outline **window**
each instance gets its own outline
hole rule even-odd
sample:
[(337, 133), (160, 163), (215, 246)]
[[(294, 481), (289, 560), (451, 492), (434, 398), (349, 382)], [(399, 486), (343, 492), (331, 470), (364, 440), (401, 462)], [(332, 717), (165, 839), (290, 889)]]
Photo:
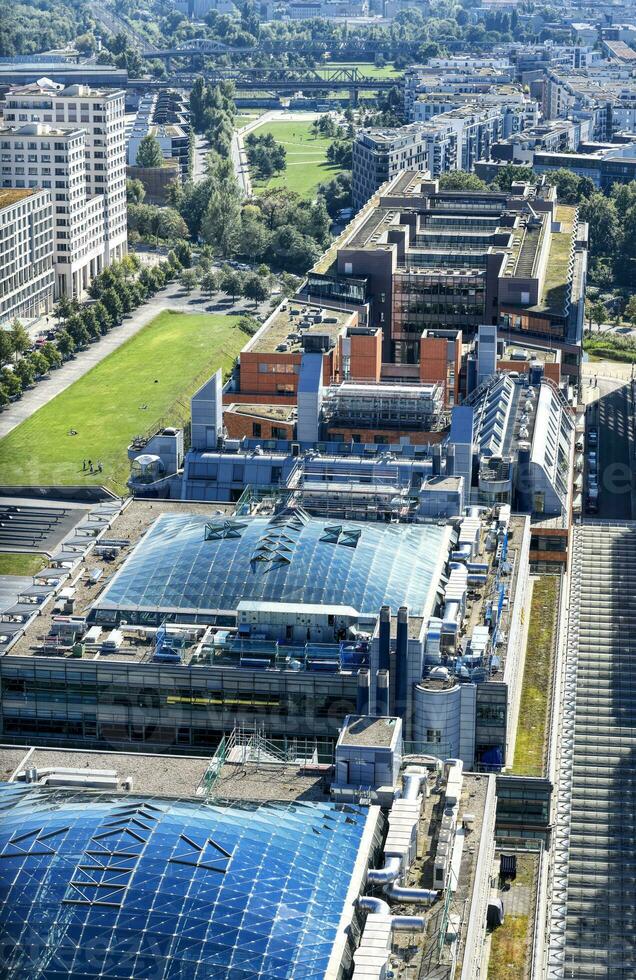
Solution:
[(240, 464), (234, 464), (232, 470), (232, 482), (243, 482), (244, 472), (244, 466)]
[(442, 733), (441, 730), (433, 729), (427, 729), (427, 741), (431, 743), (441, 743), (441, 737)]
[(260, 437), (262, 433), (262, 427), (260, 423), (252, 423), (252, 433), (253, 437)]

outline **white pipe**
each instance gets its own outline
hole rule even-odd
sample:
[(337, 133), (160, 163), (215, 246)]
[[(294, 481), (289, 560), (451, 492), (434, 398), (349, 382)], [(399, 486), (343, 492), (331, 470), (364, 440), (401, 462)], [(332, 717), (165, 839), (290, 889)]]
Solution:
[(411, 887), (399, 886), (392, 882), (384, 888), (385, 894), (394, 901), (419, 904), (431, 904), (436, 901), (439, 895), (438, 891)]
[(399, 876), (401, 869), (401, 859), (398, 857), (386, 857), (384, 867), (379, 869), (369, 869), (367, 876), (367, 882), (371, 884), (388, 884), (395, 880)]

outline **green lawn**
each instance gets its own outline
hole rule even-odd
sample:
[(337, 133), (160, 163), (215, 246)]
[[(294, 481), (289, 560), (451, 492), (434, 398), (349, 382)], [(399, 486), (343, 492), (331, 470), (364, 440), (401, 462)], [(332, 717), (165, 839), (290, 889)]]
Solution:
[[(80, 379), (15, 429), (0, 442), (0, 482), (4, 484), (104, 484), (123, 494), (129, 470), (126, 449), (133, 436), (149, 432), (157, 425), (181, 424), (189, 415), (189, 396), (216, 368), (229, 369), (245, 341), (245, 335), (235, 326), (239, 317), (220, 314), (193, 314), (165, 311)], [(83, 459), (103, 463), (103, 472), (92, 474), (83, 471)]]
[(25, 576), (32, 576), (46, 566), (47, 560), (44, 555), (38, 554), (6, 553), (0, 553), (0, 575)]
[(262, 109), (256, 109), (252, 110), (248, 109), (243, 112), (237, 113), (234, 117), (234, 125), (236, 129), (238, 129), (254, 121), (266, 112), (268, 110)]
[(534, 582), (519, 716), (512, 773), (539, 776), (544, 775), (544, 752), (549, 710), (549, 697), (555, 641), (557, 606), (559, 599), (559, 580), (557, 576), (543, 575)]
[(392, 64), (388, 64), (382, 67), (378, 67), (374, 64), (362, 62), (329, 62), (324, 65), (324, 67), (331, 70), (341, 68), (358, 68), (361, 74), (368, 77), (383, 79), (400, 78), (403, 73)]
[(326, 162), (326, 151), (333, 138), (320, 136), (316, 137), (311, 132), (311, 123), (289, 122), (276, 122), (263, 125), (255, 130), (257, 135), (272, 134), (276, 140), (284, 145), (287, 152), (287, 167), (283, 173), (266, 181), (253, 181), (254, 192), (258, 193), (275, 188), (284, 187), (311, 201), (315, 196), (318, 184), (326, 181), (339, 172), (339, 168)]

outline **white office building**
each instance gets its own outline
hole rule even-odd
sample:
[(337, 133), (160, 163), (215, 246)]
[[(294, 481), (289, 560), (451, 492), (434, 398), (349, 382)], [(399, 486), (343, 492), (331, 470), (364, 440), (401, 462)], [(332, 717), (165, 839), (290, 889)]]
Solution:
[[(14, 89), (7, 94), (4, 115), (6, 126), (13, 128), (32, 123), (48, 125), (67, 131), (83, 130), (85, 143), (83, 173), (87, 199), (101, 197), (103, 212), (103, 246), (100, 266), (105, 267), (126, 254), (127, 243), (125, 116), (125, 98), (123, 90), (95, 89), (77, 84), (64, 87), (46, 78), (34, 83)], [(34, 175), (28, 174), (24, 186), (31, 188)]]
[(54, 249), (53, 214), (49, 191), (0, 189), (0, 324), (9, 323), (14, 317), (32, 317), (51, 310), (53, 301), (54, 275), (53, 261)]
[(105, 265), (104, 200), (102, 195), (90, 196), (87, 192), (85, 153), (85, 132), (80, 129), (61, 129), (48, 124), (32, 122), (0, 129), (0, 146), (3, 187), (19, 189), (43, 189), (50, 192), (53, 204), (54, 220), (55, 297), (65, 295), (78, 299), (82, 298), (92, 279)]

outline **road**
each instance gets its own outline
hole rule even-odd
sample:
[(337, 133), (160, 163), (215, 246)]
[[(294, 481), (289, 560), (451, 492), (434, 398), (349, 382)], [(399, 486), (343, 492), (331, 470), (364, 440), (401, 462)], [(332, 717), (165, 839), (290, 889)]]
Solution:
[[(595, 424), (598, 428), (598, 450), (599, 494), (597, 517), (612, 520), (630, 520), (632, 515), (632, 467), (633, 429), (634, 423), (630, 384), (618, 377), (603, 377), (601, 364), (586, 364), (583, 393), (588, 406), (588, 427)], [(596, 384), (589, 385), (588, 380), (596, 375)]]

